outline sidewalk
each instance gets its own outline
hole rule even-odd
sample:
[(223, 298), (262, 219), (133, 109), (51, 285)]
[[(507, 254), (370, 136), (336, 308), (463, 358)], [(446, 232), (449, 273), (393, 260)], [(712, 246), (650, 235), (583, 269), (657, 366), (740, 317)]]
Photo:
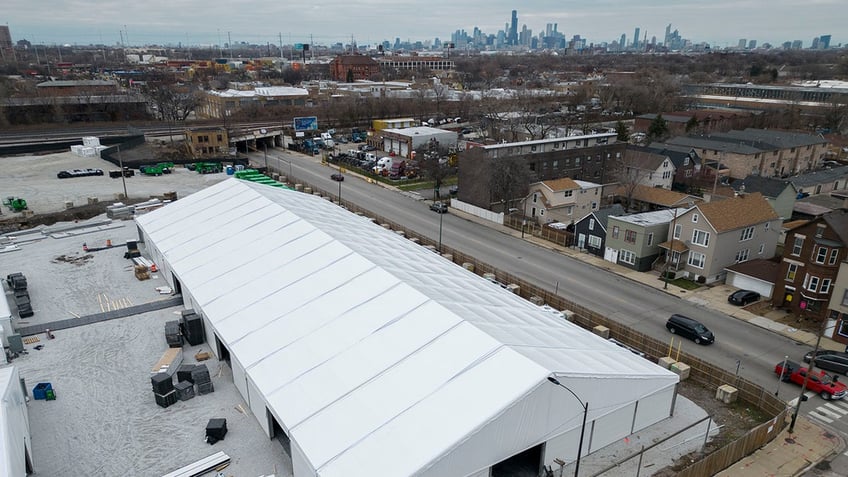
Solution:
[[(766, 446), (737, 462), (717, 475), (725, 477), (750, 476), (772, 477), (777, 476), (798, 476), (803, 475), (830, 476), (845, 475), (841, 472), (811, 471), (813, 466), (844, 450), (846, 443), (839, 435), (831, 432), (803, 415), (798, 415), (793, 434), (788, 433), (788, 427)], [(554, 250), (612, 272), (629, 279), (690, 301), (704, 305), (728, 315), (813, 347), (817, 338), (815, 333), (799, 330), (727, 303), (726, 298), (734, 288), (724, 285), (705, 287), (690, 291), (661, 281), (658, 273), (638, 272), (604, 260), (594, 255), (554, 244), (526, 234), (524, 239), (542, 247)], [(521, 233), (508, 227), (488, 222), (455, 209), (450, 209), (450, 213), (467, 220), (477, 222), (504, 233), (519, 237)], [(820, 348), (844, 351), (844, 345), (822, 336)]]

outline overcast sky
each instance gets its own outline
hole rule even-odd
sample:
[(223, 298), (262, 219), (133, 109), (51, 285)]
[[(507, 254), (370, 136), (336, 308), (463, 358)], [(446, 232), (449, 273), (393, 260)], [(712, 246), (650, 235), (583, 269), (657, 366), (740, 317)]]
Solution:
[(636, 27), (641, 27), (641, 38), (656, 36), (661, 43), (668, 23), (685, 39), (720, 46), (735, 46), (741, 37), (778, 46), (786, 40), (802, 40), (805, 48), (810, 46), (813, 36), (832, 34), (831, 46), (847, 42), (848, 3), (844, 0), (630, 0), (592, 0), (588, 1), (536, 0), (529, 2), (494, 0), (355, 0), (323, 0), (301, 1), (263, 0), (223, 2), (192, 0), (4, 0), (0, 21), (9, 25), (13, 41), (24, 39), (42, 44), (117, 44), (122, 40), (132, 46), (152, 44), (217, 45), (227, 43), (228, 34), (233, 42), (263, 43), (285, 44), (313, 42), (317, 44), (350, 43), (352, 37), (359, 45), (374, 44), (383, 40), (448, 41), (455, 30), (464, 30), (471, 34), (476, 26), (487, 34), (495, 34), (510, 21), (511, 10), (517, 9), (519, 31), (525, 24), (536, 36), (549, 23), (558, 23), (558, 30), (570, 38), (577, 33), (590, 42), (612, 42), (625, 33), (630, 44)]

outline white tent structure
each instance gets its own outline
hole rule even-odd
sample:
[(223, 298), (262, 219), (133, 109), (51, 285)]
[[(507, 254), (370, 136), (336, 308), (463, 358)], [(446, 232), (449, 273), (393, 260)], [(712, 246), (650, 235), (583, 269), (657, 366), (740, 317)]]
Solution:
[[(220, 358), (230, 361), (235, 384), (265, 432), (288, 445), (295, 476), (488, 476), (495, 464), (529, 449), (537, 471), (557, 458), (570, 462), (575, 459), (583, 414), (581, 401), (589, 403), (583, 454), (587, 454), (670, 416), (678, 376), (551, 314), (399, 235), (316, 196), (230, 179), (137, 218), (140, 237), (160, 271), (204, 321), (206, 337)], [(575, 394), (548, 382), (552, 375)]]
[(25, 477), (32, 468), (31, 458), (32, 454), (30, 430), (25, 396), (21, 385), (18, 371), (15, 366), (7, 365), (0, 368), (0, 475), (11, 477)]

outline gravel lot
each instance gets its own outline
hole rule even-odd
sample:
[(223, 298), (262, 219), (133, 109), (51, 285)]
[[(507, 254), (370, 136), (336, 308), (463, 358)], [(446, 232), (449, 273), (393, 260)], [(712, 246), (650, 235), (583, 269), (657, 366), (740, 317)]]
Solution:
[[(65, 210), (67, 200), (77, 206), (87, 204), (90, 198), (96, 198), (101, 202), (113, 203), (124, 192), (122, 179), (108, 177), (108, 170), (118, 168), (113, 164), (98, 157), (81, 157), (68, 152), (47, 155), (6, 157), (1, 158), (0, 190), (4, 199), (10, 196), (25, 198), (32, 213), (41, 214)], [(172, 173), (159, 176), (143, 176), (136, 171), (134, 176), (126, 179), (127, 196), (146, 199), (152, 196), (161, 196), (167, 192), (177, 192), (177, 197), (183, 197), (229, 177), (225, 174), (200, 174), (178, 166)], [(62, 170), (96, 168), (104, 170), (105, 175), (62, 179), (57, 179), (57, 173)], [(6, 208), (2, 214), (11, 214)]]

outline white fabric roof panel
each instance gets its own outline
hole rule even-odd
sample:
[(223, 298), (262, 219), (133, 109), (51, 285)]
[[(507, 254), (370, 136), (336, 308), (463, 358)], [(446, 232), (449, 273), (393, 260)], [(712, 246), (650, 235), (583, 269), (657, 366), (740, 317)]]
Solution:
[[(198, 303), (222, 341), (229, 348), (319, 475), (336, 475), (360, 462), (384, 462), (379, 467), (394, 475), (413, 473), (439, 460), (501, 412), (553, 374), (578, 394), (592, 396), (594, 410), (610, 409), (676, 384), (677, 376), (543, 310), (402, 237), (316, 196), (230, 179), (135, 219)], [(538, 442), (544, 429), (509, 429), (509, 442)], [(569, 415), (582, 412), (575, 402), (574, 406)]]

